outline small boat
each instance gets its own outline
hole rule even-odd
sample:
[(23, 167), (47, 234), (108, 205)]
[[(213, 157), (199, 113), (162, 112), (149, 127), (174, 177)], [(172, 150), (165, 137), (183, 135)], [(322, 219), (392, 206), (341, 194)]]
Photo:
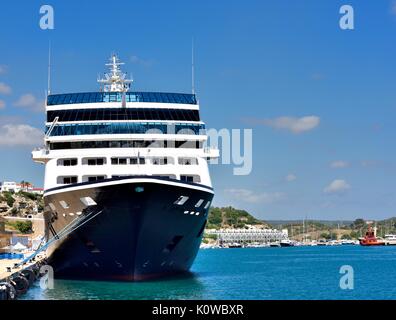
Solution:
[(385, 234), (385, 239), (386, 245), (396, 245), (396, 235), (392, 234), (387, 234), (386, 236)]
[(360, 238), (359, 241), (360, 241), (360, 245), (365, 246), (381, 246), (386, 244), (386, 242), (381, 238), (377, 238), (376, 233), (377, 229), (378, 228), (369, 226), (364, 238)]
[(281, 246), (279, 242), (272, 242), (271, 244), (270, 242), (270, 247), (280, 247)]
[(280, 241), (280, 246), (283, 247), (290, 247), (295, 246), (295, 244), (292, 240), (288, 239), (285, 239)]
[(242, 244), (238, 243), (232, 243), (230, 244), (229, 244), (228, 248), (241, 248), (244, 246)]
[(317, 246), (327, 246), (328, 245), (326, 240), (325, 239), (321, 239), (317, 242)]

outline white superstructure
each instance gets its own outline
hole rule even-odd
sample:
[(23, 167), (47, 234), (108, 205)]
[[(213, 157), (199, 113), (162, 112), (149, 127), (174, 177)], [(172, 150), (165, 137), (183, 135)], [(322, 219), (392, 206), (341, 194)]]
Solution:
[(119, 68), (121, 64), (114, 54), (109, 65), (111, 71), (102, 79), (97, 80), (104, 86), (100, 92), (52, 95), (48, 96), (46, 105), (47, 119), (46, 126), (45, 147), (31, 152), (35, 161), (45, 164), (45, 176), (44, 191), (68, 184), (82, 183), (127, 176), (161, 176), (211, 187), (207, 160), (218, 156), (218, 150), (204, 149), (204, 143), (207, 139), (204, 129), (204, 124), (199, 117), (199, 106), (194, 95), (166, 93), (128, 92), (131, 82)]

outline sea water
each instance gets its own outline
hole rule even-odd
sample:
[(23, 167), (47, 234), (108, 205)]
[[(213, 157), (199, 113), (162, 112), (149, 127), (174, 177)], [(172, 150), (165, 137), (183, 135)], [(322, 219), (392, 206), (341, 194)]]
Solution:
[[(396, 246), (376, 247), (347, 246), (264, 248), (201, 249), (189, 274), (154, 281), (130, 283), (120, 282), (55, 280), (53, 289), (41, 289), (38, 282), (21, 298), (26, 299), (216, 299), (262, 299), (266, 300), (297, 299), (396, 299)], [(347, 275), (339, 272), (344, 265), (349, 271)], [(349, 276), (349, 284), (345, 290), (345, 280), (344, 276)]]

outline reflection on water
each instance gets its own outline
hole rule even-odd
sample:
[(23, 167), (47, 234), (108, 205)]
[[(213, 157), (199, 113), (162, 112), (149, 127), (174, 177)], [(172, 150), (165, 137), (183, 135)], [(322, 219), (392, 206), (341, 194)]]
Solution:
[(205, 299), (206, 297), (204, 285), (199, 280), (197, 276), (191, 272), (190, 272), (164, 279), (142, 282), (121, 282), (66, 280), (56, 279), (54, 282), (54, 289), (48, 289), (44, 290), (40, 288), (39, 281), (34, 285), (24, 297), (24, 299), (47, 300), (64, 300), (71, 299), (76, 300), (85, 299), (94, 300), (99, 299), (103, 300), (112, 299), (129, 300), (166, 299)]

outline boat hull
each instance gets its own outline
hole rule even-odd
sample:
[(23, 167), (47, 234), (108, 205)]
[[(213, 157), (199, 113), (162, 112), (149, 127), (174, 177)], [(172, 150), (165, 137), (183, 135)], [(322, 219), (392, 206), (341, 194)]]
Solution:
[[(54, 241), (47, 250), (48, 262), (53, 268), (55, 277), (60, 278), (107, 280), (134, 281), (144, 280), (188, 271), (195, 258), (200, 246), (209, 208), (208, 202), (212, 201), (213, 193), (210, 189), (199, 188), (193, 185), (152, 178), (154, 179), (127, 179), (88, 184), (76, 188), (67, 188), (61, 192), (50, 193), (44, 197), (46, 208), (45, 214), (47, 239)], [(76, 224), (73, 231), (64, 236), (61, 231), (72, 224)], [(189, 198), (182, 206), (175, 203), (181, 195)], [(88, 206), (80, 200), (88, 197), (96, 203)], [(69, 208), (64, 208), (60, 204), (63, 200)], [(202, 199), (200, 207), (194, 206)], [(56, 211), (50, 208), (56, 206)]]

